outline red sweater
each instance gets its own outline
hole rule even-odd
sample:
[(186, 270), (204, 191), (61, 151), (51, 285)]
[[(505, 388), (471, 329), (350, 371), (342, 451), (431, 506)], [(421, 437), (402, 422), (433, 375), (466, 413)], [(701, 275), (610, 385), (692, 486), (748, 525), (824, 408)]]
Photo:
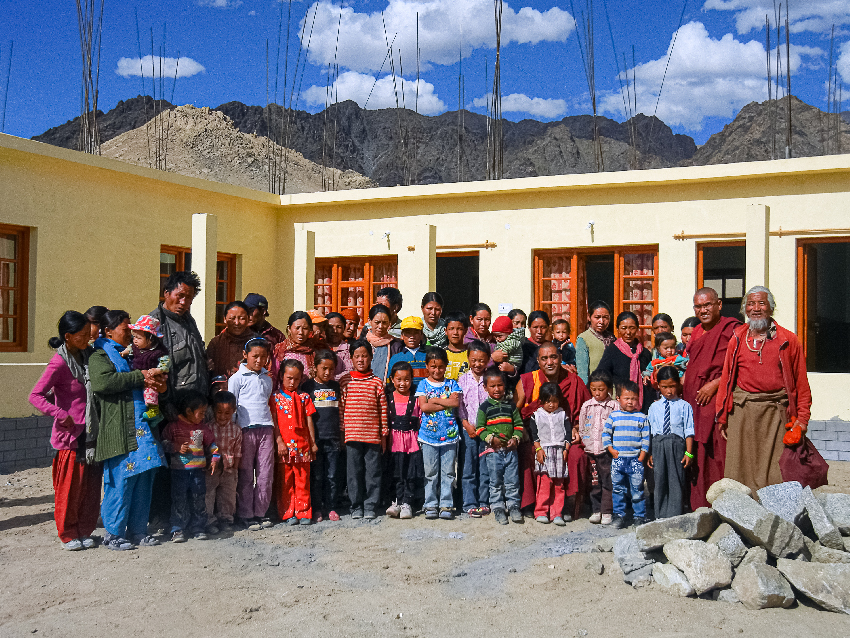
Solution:
[(389, 433), (386, 397), (384, 391), (384, 383), (372, 373), (362, 374), (354, 370), (345, 374), (339, 381), (341, 390), (340, 405), (340, 428), (344, 435), (346, 442), (358, 442), (374, 444), (380, 444), (382, 439)]

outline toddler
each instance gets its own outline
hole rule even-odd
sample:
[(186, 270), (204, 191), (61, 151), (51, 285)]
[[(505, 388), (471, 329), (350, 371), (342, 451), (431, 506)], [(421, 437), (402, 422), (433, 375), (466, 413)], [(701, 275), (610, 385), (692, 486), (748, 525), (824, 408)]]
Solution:
[(490, 349), (488, 345), (478, 340), (472, 340), (468, 345), (469, 371), (462, 375), (458, 381), (463, 394), (458, 413), (463, 429), (461, 433), (459, 459), (461, 478), (462, 511), (472, 518), (477, 518), (490, 513), (489, 500), (489, 473), (486, 459), (483, 455), (487, 449), (485, 442), (480, 439), (476, 432), (477, 416), (479, 408), (489, 398), (484, 385), (483, 375), (490, 363)]
[(465, 314), (461, 312), (453, 312), (447, 314), (445, 318), (446, 326), (445, 330), (447, 342), (446, 351), (449, 362), (445, 375), (447, 379), (457, 380), (470, 368), (467, 354), (467, 345), (463, 340), (469, 327), (468, 320)]
[(205, 421), (208, 404), (205, 395), (195, 390), (187, 390), (180, 394), (176, 400), (178, 415), (177, 421), (169, 423), (162, 434), (165, 450), (171, 454), (170, 466), (171, 488), (171, 521), (172, 542), (178, 543), (185, 542), (187, 533), (199, 540), (207, 540), (205, 529), (207, 521), (205, 468), (207, 464), (207, 456), (211, 457), (210, 474), (214, 475), (221, 458), (210, 427)]
[(488, 394), (488, 400), (479, 407), (476, 422), (476, 435), (488, 445), (485, 455), (488, 464), (490, 499), (490, 505), (497, 523), (504, 525), (508, 523), (507, 508), (512, 522), (520, 524), (524, 522), (520, 507), (519, 461), (517, 451), (524, 432), (523, 423), (518, 410), (506, 397), (506, 386), (504, 374), (495, 368), (491, 367), (484, 372), (484, 386)]
[(270, 356), (270, 343), (263, 338), (257, 337), (247, 341), (244, 346), (245, 358), (238, 370), (228, 381), (228, 390), (236, 397), (237, 405), (236, 418), (242, 433), (242, 456), (240, 461), (237, 488), (237, 522), (251, 531), (272, 527), (272, 523), (266, 515), (272, 497), (274, 461), (274, 423), (269, 403), (272, 391), (273, 382), (266, 367)]
[[(170, 358), (167, 350), (161, 340), (163, 336), (160, 330), (160, 321), (148, 315), (142, 315), (136, 323), (129, 326), (132, 333), (132, 344), (128, 353), (131, 357), (131, 366), (133, 370), (146, 370), (154, 368), (158, 368), (166, 372), (170, 369)], [(144, 388), (143, 397), (147, 409), (143, 416), (146, 421), (153, 423), (159, 422), (162, 418), (160, 413), (158, 392), (152, 388)]]
[(662, 397), (650, 406), (648, 415), (651, 433), (649, 465), (654, 471), (654, 503), (656, 519), (682, 515), (685, 493), (685, 480), (686, 471), (693, 461), (694, 422), (692, 408), (689, 403), (681, 399), (681, 387), (679, 373), (675, 366), (664, 366), (657, 371), (658, 388)]
[(417, 440), (421, 414), (417, 400), (412, 394), (414, 370), (409, 363), (401, 361), (394, 364), (390, 373), (390, 382), (386, 388), (386, 393), (390, 434), (390, 447), (396, 487), (395, 499), (386, 512), (388, 516), (409, 519), (413, 517), (413, 502), (417, 481), (424, 477), (424, 469), (422, 452)]
[(277, 427), (275, 434), (278, 461), (275, 473), (275, 490), (278, 514), (284, 522), (290, 525), (308, 525), (312, 523), (312, 511), (310, 497), (310, 464), (318, 450), (312, 416), (317, 412), (308, 394), (299, 390), (304, 372), (303, 362), (295, 359), (286, 359), (280, 365), (280, 389), (272, 394), (273, 416)]
[(606, 420), (603, 435), (603, 445), (613, 458), (611, 471), (613, 488), (613, 528), (620, 529), (625, 526), (627, 492), (631, 494), (634, 522), (636, 526), (645, 523), (646, 509), (644, 490), (644, 462), (648, 455), (649, 445), (649, 426), (647, 416), (640, 412), (639, 389), (637, 383), (630, 381), (623, 381), (618, 388), (618, 398), (620, 409), (612, 412)]
[(537, 522), (548, 524), (550, 521), (559, 526), (564, 526), (565, 522), (562, 516), (565, 502), (565, 480), (567, 476), (567, 456), (570, 445), (572, 429), (569, 425), (568, 417), (560, 405), (563, 397), (560, 387), (556, 383), (546, 382), (539, 388), (539, 401), (541, 406), (531, 416), (529, 422), (529, 433), (534, 445), (536, 461), (535, 472), (538, 476), (536, 496), (535, 515)]
[[(525, 329), (515, 329), (510, 318), (506, 316), (500, 316), (493, 323), (491, 329), (491, 333), (496, 342), (495, 349), (505, 352), (508, 357), (508, 361), (514, 368), (518, 368), (522, 363), (522, 340), (525, 334)], [(506, 366), (503, 362), (499, 367), (501, 369)]]
[(340, 415), (339, 410), (340, 384), (334, 380), (337, 368), (336, 354), (329, 350), (320, 350), (314, 356), (313, 363), (315, 371), (314, 379), (306, 379), (301, 387), (310, 397), (317, 412), (313, 418), (316, 437), (317, 452), (310, 469), (311, 483), (311, 503), (316, 522), (322, 521), (325, 514), (330, 521), (340, 521), (337, 511), (339, 498), (340, 474), (339, 463), (341, 447)]
[(552, 341), (556, 346), (561, 354), (562, 362), (563, 365), (572, 366), (576, 366), (576, 353), (574, 345), (570, 342), (570, 333), (571, 329), (568, 321), (562, 318), (557, 318), (552, 323), (552, 333), (553, 337)]
[(222, 471), (216, 474), (211, 472), (206, 475), (206, 497), (207, 533), (216, 534), (220, 531), (232, 531), (233, 518), (236, 510), (236, 498), (239, 462), (241, 457), (242, 439), (242, 431), (233, 419), (236, 409), (236, 397), (228, 391), (220, 391), (212, 396), (213, 417), (212, 430), (222, 461)]
[(425, 519), (454, 519), (452, 490), (456, 475), (455, 465), (459, 432), (458, 422), (454, 412), (459, 406), (462, 393), (457, 381), (444, 378), (449, 358), (442, 348), (430, 347), (425, 355), (428, 375), (420, 384), (416, 394), (421, 412), (421, 421), (418, 438), (422, 451), (425, 476)]
[(404, 319), (401, 323), (401, 338), (404, 345), (404, 349), (390, 358), (389, 365), (390, 370), (398, 362), (408, 362), (413, 370), (413, 391), (415, 392), (420, 382), (426, 375), (425, 350), (422, 346), (424, 339), (424, 323), (421, 318), (412, 316)]
[(644, 383), (650, 383), (654, 389), (658, 389), (656, 377), (657, 371), (663, 367), (668, 366), (673, 366), (677, 368), (681, 376), (685, 373), (689, 360), (687, 357), (677, 353), (677, 343), (676, 338), (672, 333), (666, 332), (659, 332), (654, 336), (655, 348), (659, 357), (650, 362), (643, 373)]
[(590, 494), (592, 509), (592, 514), (588, 521), (594, 524), (611, 525), (613, 509), (611, 473), (612, 456), (606, 449), (602, 441), (605, 424), (608, 418), (619, 405), (610, 397), (613, 386), (612, 378), (605, 371), (596, 370), (589, 377), (589, 389), (592, 397), (581, 406), (578, 421), (579, 430), (591, 468), (591, 487)]

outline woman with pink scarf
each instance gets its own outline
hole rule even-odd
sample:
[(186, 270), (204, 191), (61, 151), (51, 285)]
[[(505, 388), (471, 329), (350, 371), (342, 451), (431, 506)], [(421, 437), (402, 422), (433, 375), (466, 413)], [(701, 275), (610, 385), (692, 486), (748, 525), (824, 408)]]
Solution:
[(596, 369), (607, 372), (614, 381), (615, 389), (624, 381), (631, 380), (638, 384), (640, 391), (639, 395), (641, 411), (645, 414), (655, 398), (655, 393), (651, 386), (644, 386), (640, 371), (645, 369), (652, 357), (651, 351), (643, 347), (638, 338), (638, 320), (635, 314), (629, 311), (624, 311), (617, 316), (616, 323), (617, 339), (605, 348), (603, 355)]

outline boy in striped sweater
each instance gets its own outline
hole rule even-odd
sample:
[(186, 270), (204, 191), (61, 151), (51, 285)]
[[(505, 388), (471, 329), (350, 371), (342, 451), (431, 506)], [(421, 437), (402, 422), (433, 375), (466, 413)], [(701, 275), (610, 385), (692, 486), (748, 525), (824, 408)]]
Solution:
[(648, 456), (650, 437), (650, 428), (647, 415), (640, 413), (639, 388), (634, 381), (623, 381), (618, 388), (620, 409), (612, 412), (605, 422), (602, 438), (602, 444), (612, 456), (611, 476), (613, 487), (613, 515), (612, 527), (620, 529), (625, 526), (627, 491), (631, 494), (634, 522), (636, 526), (645, 523), (646, 509), (643, 486), (644, 478), (644, 461)]
[(380, 500), (382, 466), (381, 462), (389, 431), (386, 396), (383, 381), (374, 375), (371, 369), (372, 347), (366, 340), (354, 340), (349, 347), (353, 369), (340, 379), (340, 394), (339, 417), (340, 429), (346, 445), (348, 491), (351, 504), (351, 519), (374, 519)]

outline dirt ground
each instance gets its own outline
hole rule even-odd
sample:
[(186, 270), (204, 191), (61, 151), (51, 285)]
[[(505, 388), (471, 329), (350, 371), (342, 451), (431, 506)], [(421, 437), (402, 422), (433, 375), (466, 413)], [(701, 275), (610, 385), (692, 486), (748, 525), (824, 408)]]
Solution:
[[(211, 636), (462, 636), (505, 635), (638, 637), (706, 636), (850, 636), (850, 617), (822, 611), (804, 602), (788, 610), (747, 611), (742, 605), (671, 597), (653, 585), (635, 591), (611, 567), (614, 555), (589, 553), (598, 538), (616, 533), (582, 521), (560, 528), (527, 520), (524, 525), (497, 526), (491, 515), (480, 520), (426, 521), (421, 516), (409, 521), (392, 520), (324, 522), (310, 527), (277, 527), (261, 532), (241, 532), (212, 540), (118, 552), (101, 548), (78, 552), (61, 551), (52, 517), (53, 496), (49, 469), (35, 469), (0, 477), (0, 637), (27, 636)], [(832, 463), (830, 490), (850, 491), (850, 463)], [(606, 571), (601, 576), (588, 567), (601, 558)]]

